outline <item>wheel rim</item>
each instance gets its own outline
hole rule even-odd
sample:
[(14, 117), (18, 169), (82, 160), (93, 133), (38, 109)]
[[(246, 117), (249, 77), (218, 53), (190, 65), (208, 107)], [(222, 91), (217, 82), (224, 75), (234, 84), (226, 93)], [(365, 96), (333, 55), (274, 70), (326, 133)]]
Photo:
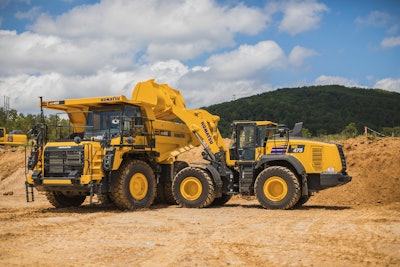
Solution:
[(267, 180), (264, 184), (263, 190), (266, 197), (273, 201), (280, 201), (284, 199), (287, 194), (288, 190), (288, 188), (287, 184), (283, 178), (277, 176), (273, 176), (268, 179)]
[(180, 186), (180, 191), (183, 197), (188, 200), (195, 200), (199, 198), (202, 192), (202, 185), (200, 181), (195, 177), (186, 177), (182, 182)]
[(148, 191), (148, 182), (146, 176), (141, 173), (137, 173), (133, 175), (130, 181), (129, 187), (132, 197), (136, 199), (137, 200), (142, 200), (146, 195)]

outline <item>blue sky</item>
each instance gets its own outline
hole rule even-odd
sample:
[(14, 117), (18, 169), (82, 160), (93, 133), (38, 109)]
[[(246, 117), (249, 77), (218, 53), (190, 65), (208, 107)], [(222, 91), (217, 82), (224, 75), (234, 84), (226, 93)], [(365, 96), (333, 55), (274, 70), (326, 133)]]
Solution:
[(137, 82), (154, 78), (158, 83), (166, 83), (181, 91), (189, 108), (196, 108), (286, 87), (332, 84), (383, 89), (400, 93), (400, 1), (301, 1), (171, 0), (104, 0), (100, 1), (70, 0), (0, 0), (0, 105), (6, 95), (9, 99), (10, 107), (24, 113), (38, 113), (38, 96), (43, 96), (46, 100), (123, 94), (130, 97), (132, 89)]

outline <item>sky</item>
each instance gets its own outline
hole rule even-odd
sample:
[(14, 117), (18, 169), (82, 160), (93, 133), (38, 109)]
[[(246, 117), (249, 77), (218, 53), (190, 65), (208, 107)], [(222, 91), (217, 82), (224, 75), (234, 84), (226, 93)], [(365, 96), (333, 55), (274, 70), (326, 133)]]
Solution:
[(159, 83), (165, 83), (181, 91), (188, 108), (198, 108), (278, 89), (317, 85), (339, 84), (350, 87), (377, 88), (400, 93), (400, 1), (380, 0), (282, 1), (230, 0), (0, 0), (0, 106), (7, 102), (9, 107), (23, 113), (37, 114), (39, 110), (39, 96), (43, 96), (44, 100), (59, 100), (85, 97), (123, 95), (130, 97), (137, 82), (153, 79)]

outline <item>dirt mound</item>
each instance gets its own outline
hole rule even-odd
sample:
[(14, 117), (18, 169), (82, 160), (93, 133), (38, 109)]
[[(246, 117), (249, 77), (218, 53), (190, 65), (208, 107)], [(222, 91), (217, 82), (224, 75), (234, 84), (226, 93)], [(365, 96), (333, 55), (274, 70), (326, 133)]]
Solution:
[(15, 193), (15, 191), (21, 191), (25, 189), (24, 184), (25, 178), (24, 174), (25, 156), (25, 151), (23, 147), (16, 148), (6, 147), (0, 147), (0, 195), (11, 195)]
[[(400, 188), (398, 185), (400, 181), (400, 138), (392, 138), (370, 139), (363, 137), (343, 141), (339, 141), (343, 146), (348, 167), (348, 173), (354, 178), (351, 182), (343, 186), (326, 190), (316, 194), (310, 200), (307, 204), (312, 205), (320, 204), (323, 205), (351, 205), (374, 204), (384, 204), (400, 202)], [(4, 147), (0, 149), (0, 194), (4, 195), (24, 192), (24, 171), (25, 153), (23, 148), (13, 149)], [(190, 162), (202, 161), (201, 153), (203, 148), (198, 147), (179, 156), (179, 159)]]
[(343, 149), (345, 154), (348, 168), (348, 172), (353, 178), (351, 182), (343, 186), (323, 191), (311, 198), (310, 203), (321, 202), (328, 204), (343, 204), (350, 205), (373, 204), (384, 204), (400, 202), (400, 189), (398, 185), (400, 181), (400, 138), (391, 138), (371, 139), (364, 137), (338, 142), (343, 145)]

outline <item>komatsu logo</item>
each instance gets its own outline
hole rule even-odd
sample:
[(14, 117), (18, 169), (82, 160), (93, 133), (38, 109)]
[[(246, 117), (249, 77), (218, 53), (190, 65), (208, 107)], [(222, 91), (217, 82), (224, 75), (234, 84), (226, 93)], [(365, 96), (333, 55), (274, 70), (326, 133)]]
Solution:
[(205, 133), (210, 144), (213, 144), (213, 141), (211, 136), (204, 122), (201, 122), (201, 124)]
[(99, 99), (102, 101), (100, 102), (115, 101), (119, 101), (120, 99), (120, 97), (107, 97)]

